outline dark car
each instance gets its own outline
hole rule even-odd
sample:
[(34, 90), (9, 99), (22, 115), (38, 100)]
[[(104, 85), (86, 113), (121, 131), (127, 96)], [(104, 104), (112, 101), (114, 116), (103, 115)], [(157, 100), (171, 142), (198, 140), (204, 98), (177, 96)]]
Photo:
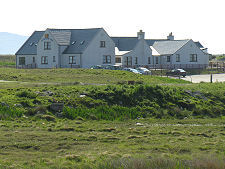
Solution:
[(166, 72), (166, 75), (169, 76), (181, 76), (185, 77), (186, 75), (186, 71), (182, 69), (174, 69), (168, 72)]

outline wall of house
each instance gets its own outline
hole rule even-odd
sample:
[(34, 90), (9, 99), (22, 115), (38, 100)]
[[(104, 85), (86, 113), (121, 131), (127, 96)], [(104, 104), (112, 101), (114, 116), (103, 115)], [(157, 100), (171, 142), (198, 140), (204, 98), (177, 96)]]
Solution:
[[(175, 66), (177, 65), (182, 68), (202, 68), (202, 66), (210, 64), (209, 63), (209, 58), (208, 54), (205, 53), (198, 47), (196, 45), (192, 40), (189, 40), (185, 45), (172, 55), (169, 57), (171, 57), (171, 61), (169, 62), (167, 62), (167, 56), (160, 56), (160, 60), (161, 62), (159, 64)], [(197, 54), (197, 62), (191, 62), (190, 59), (190, 55), (192, 54)], [(176, 62), (176, 55), (179, 54), (180, 56), (180, 62)]]
[[(80, 62), (81, 54), (62, 54), (61, 57), (61, 67), (64, 68), (79, 68), (80, 66)], [(75, 62), (77, 63), (73, 64), (70, 64), (69, 61), (69, 57), (71, 56), (75, 56)]]
[[(110, 64), (114, 65), (115, 63), (115, 45), (113, 41), (103, 29), (94, 37), (94, 38), (90, 43), (89, 41), (89, 45), (83, 53), (81, 59), (80, 63), (82, 68), (90, 68), (91, 66), (98, 65), (104, 65), (103, 62), (103, 56), (106, 55), (110, 55), (111, 57), (111, 62)], [(100, 41), (105, 41), (105, 46), (104, 48), (100, 47)]]
[[(64, 61), (64, 56), (63, 58), (64, 53), (63, 55), (64, 50), (69, 46), (59, 46), (59, 50), (58, 61), (58, 67), (63, 68), (64, 66), (63, 67)], [(69, 63), (69, 62), (68, 61), (68, 63)]]
[[(36, 61), (38, 69), (39, 68), (50, 68), (59, 67), (59, 54), (60, 50), (58, 45), (57, 43), (49, 31), (50, 30), (46, 30), (46, 31), (43, 36), (40, 40), (37, 45), (37, 57)], [(44, 50), (44, 42), (51, 42), (51, 50)], [(43, 56), (47, 56), (48, 58), (48, 63), (46, 64), (42, 64), (41, 61), (41, 57)], [(45, 34), (49, 34), (49, 37), (47, 38), (45, 38)], [(53, 56), (55, 56), (55, 62), (53, 62)]]
[[(16, 58), (17, 68), (36, 68), (36, 64), (34, 63), (33, 62), (33, 58), (34, 56), (36, 62), (36, 55), (17, 55)], [(19, 57), (25, 57), (25, 65), (19, 65)]]
[[(209, 64), (209, 59), (208, 54), (204, 53), (198, 46), (197, 48), (197, 45), (191, 40), (180, 49), (172, 56), (172, 61), (171, 59), (172, 64)], [(197, 54), (197, 62), (190, 62), (190, 55), (193, 54)], [(180, 62), (176, 62), (176, 54), (180, 54)]]
[[(151, 58), (151, 62), (152, 64), (152, 51), (145, 41), (144, 39), (140, 39), (133, 50), (128, 53), (124, 54), (122, 60), (123, 65), (126, 65), (126, 57), (132, 57), (132, 66), (143, 66), (148, 65), (148, 57), (150, 57)], [(136, 57), (138, 58), (137, 63), (136, 65)]]

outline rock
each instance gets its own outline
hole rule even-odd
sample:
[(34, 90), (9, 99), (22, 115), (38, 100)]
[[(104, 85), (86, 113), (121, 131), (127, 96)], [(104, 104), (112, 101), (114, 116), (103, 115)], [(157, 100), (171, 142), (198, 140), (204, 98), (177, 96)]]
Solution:
[(0, 105), (3, 106), (8, 107), (9, 109), (9, 105), (7, 103), (3, 102), (1, 102)]
[(64, 107), (64, 104), (62, 103), (53, 103), (50, 105), (50, 109), (53, 111), (58, 112), (62, 112)]
[(50, 115), (42, 115), (41, 118), (46, 120), (49, 121), (55, 121), (55, 117)]
[(14, 104), (15, 107), (23, 107), (22, 104)]

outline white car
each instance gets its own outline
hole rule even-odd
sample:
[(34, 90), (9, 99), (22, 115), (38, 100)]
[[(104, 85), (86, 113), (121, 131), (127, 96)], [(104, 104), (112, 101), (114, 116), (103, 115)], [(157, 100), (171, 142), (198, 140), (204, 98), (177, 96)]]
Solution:
[(146, 68), (142, 67), (139, 67), (135, 69), (141, 73), (141, 74), (146, 75), (151, 75), (151, 71)]
[(140, 72), (135, 69), (131, 68), (124, 68), (123, 70), (132, 72), (138, 74), (142, 74)]

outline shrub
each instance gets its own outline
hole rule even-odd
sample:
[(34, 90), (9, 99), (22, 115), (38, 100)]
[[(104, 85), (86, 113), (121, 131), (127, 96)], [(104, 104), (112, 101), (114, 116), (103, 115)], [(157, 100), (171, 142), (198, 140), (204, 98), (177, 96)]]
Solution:
[(0, 119), (2, 119), (6, 120), (12, 118), (22, 117), (23, 113), (24, 115), (24, 110), (19, 108), (12, 108), (5, 106), (1, 106), (0, 104)]
[(17, 91), (16, 96), (21, 97), (30, 98), (30, 99), (38, 97), (37, 96), (37, 94), (33, 92), (27, 90), (23, 90), (18, 92)]

